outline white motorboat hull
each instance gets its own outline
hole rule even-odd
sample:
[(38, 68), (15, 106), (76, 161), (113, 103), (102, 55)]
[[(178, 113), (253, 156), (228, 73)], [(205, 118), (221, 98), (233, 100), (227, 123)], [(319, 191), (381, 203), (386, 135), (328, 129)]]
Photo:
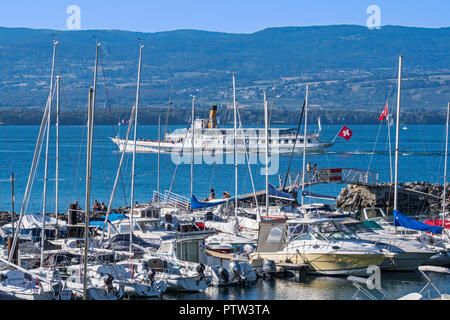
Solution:
[(151, 285), (143, 283), (131, 282), (125, 284), (124, 286), (125, 290), (125, 294), (131, 295), (135, 295), (139, 297), (158, 297), (162, 295), (166, 291), (168, 286), (165, 281), (152, 282)]
[[(178, 142), (178, 143), (162, 141), (159, 144), (158, 141), (136, 141), (136, 152), (149, 153), (170, 153), (174, 152), (178, 153), (183, 150), (183, 154), (187, 154), (192, 152), (192, 146)], [(197, 154), (207, 153), (214, 154), (221, 154), (233, 153), (234, 149), (230, 148), (225, 145), (206, 144), (201, 147), (194, 146), (194, 153)], [(269, 152), (273, 154), (291, 154), (293, 149), (294, 145), (280, 144), (279, 145), (269, 146)], [(333, 145), (332, 143), (308, 143), (306, 146), (307, 152), (315, 152), (320, 151)], [(125, 140), (116, 138), (110, 138), (115, 144), (119, 146), (119, 150), (122, 152), (125, 147)], [(128, 140), (126, 144), (126, 152), (134, 152), (134, 140)], [(261, 153), (265, 151), (261, 147), (257, 148), (250, 148), (246, 151), (250, 153)], [(294, 153), (300, 154), (303, 153), (303, 144), (296, 144)], [(236, 149), (238, 153), (244, 153), (246, 149), (242, 145)]]

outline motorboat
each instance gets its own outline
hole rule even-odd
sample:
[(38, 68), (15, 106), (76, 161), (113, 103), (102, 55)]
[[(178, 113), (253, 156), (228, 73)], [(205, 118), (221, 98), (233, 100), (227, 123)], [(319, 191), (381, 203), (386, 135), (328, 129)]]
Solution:
[(286, 263), (298, 265), (307, 264), (309, 272), (324, 275), (352, 275), (365, 274), (367, 267), (373, 265), (378, 266), (386, 259), (396, 255), (387, 250), (379, 248), (375, 245), (357, 238), (354, 234), (349, 232), (332, 218), (301, 218), (292, 220), (264, 221), (260, 222), (261, 227), (256, 252), (250, 254), (249, 258), (253, 267), (262, 266), (263, 261), (272, 260), (276, 263)]
[(437, 253), (436, 249), (431, 248), (414, 239), (402, 237), (401, 235), (386, 233), (375, 232), (364, 223), (356, 220), (350, 221), (352, 220), (343, 222), (344, 227), (355, 234), (360, 239), (371, 242), (396, 254), (392, 259), (386, 259), (380, 266), (381, 270), (396, 271), (414, 271), (427, 260)]

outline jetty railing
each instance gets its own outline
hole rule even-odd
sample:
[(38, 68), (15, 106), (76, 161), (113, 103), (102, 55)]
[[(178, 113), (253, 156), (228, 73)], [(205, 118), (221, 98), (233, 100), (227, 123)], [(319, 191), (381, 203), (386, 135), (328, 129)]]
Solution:
[[(320, 168), (314, 169), (312, 168), (308, 171), (305, 170), (304, 178), (305, 180), (304, 184), (307, 186), (318, 184), (337, 183), (348, 183), (364, 185), (376, 185), (378, 182), (378, 173), (376, 172), (364, 169), (346, 168)], [(278, 175), (279, 182), (279, 186), (282, 187), (286, 179), (286, 187), (290, 188), (303, 186), (303, 171), (301, 170), (288, 173), (289, 174), (283, 173)]]
[(152, 202), (156, 204), (159, 200), (159, 203), (184, 210), (190, 210), (190, 199), (184, 196), (180, 195), (177, 194), (173, 192), (169, 192), (169, 190), (164, 190), (166, 191), (162, 194), (163, 193), (158, 193), (158, 191), (153, 191), (153, 195)]

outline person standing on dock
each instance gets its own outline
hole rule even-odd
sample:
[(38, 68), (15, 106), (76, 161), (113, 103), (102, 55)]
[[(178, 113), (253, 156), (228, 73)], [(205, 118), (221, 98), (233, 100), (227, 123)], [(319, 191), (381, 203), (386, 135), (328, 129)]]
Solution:
[(309, 180), (310, 182), (311, 178), (311, 164), (312, 163), (308, 162), (306, 167), (307, 175), (307, 180)]
[(313, 174), (311, 181), (318, 181), (318, 175), (317, 168), (317, 164), (314, 164), (312, 170), (312, 176)]

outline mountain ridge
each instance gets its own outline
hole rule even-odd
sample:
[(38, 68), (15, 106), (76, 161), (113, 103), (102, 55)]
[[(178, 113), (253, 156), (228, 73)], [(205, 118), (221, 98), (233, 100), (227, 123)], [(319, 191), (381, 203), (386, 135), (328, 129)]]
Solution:
[(95, 47), (95, 40), (103, 42), (99, 72), (98, 100), (114, 108), (132, 104), (134, 95), (137, 70), (138, 37), (143, 38), (144, 48), (141, 100), (144, 106), (154, 106), (167, 104), (172, 86), (174, 87), (173, 101), (175, 106), (189, 106), (191, 93), (196, 95), (199, 106), (231, 103), (231, 73), (236, 72), (238, 101), (243, 104), (254, 105), (262, 103), (263, 90), (276, 95), (275, 105), (280, 108), (293, 108), (303, 101), (305, 84), (310, 84), (310, 101), (320, 109), (373, 110), (393, 98), (398, 55), (404, 54), (404, 73), (402, 104), (406, 109), (415, 110), (420, 109), (435, 110), (445, 108), (450, 92), (450, 27), (432, 28), (393, 26), (383, 26), (378, 30), (356, 25), (301, 26), (271, 27), (251, 33), (233, 33), (188, 29), (153, 32), (141, 32), (122, 30), (90, 30), (64, 31), (60, 30), (0, 27), (0, 75), (1, 79), (0, 108), (39, 107), (45, 103), (50, 75), (52, 39), (58, 39), (56, 72), (61, 75), (70, 108), (82, 108), (85, 104), (88, 88), (92, 85)]

